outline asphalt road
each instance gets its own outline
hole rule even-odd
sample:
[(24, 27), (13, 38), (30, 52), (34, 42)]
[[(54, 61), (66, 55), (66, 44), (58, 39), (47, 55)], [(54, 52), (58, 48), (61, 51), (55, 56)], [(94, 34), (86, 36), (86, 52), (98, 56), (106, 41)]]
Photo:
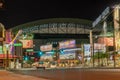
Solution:
[(51, 69), (49, 70), (28, 70), (16, 71), (16, 73), (28, 74), (29, 75), (40, 77), (46, 78), (52, 80), (120, 80), (120, 69)]
[(0, 80), (47, 80), (49, 79), (45, 79), (32, 76), (26, 75), (16, 74), (8, 71), (2, 70), (0, 70)]

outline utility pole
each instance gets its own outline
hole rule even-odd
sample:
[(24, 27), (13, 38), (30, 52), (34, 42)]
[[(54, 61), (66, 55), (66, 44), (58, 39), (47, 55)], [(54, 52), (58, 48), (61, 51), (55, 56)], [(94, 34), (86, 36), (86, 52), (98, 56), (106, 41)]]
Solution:
[(93, 57), (92, 61), (93, 63), (93, 68), (94, 66), (94, 42), (92, 32), (92, 30), (90, 30), (90, 42), (91, 54), (92, 58)]

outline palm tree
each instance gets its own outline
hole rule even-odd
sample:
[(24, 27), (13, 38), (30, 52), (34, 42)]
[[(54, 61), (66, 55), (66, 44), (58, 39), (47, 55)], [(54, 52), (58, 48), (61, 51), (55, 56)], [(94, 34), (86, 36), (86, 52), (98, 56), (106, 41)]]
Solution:
[(103, 66), (103, 62), (105, 58), (108, 58), (109, 54), (102, 52), (99, 52), (95, 53), (95, 54), (93, 58), (96, 59), (98, 59), (98, 65), (100, 62), (101, 59), (102, 61), (101, 66)]

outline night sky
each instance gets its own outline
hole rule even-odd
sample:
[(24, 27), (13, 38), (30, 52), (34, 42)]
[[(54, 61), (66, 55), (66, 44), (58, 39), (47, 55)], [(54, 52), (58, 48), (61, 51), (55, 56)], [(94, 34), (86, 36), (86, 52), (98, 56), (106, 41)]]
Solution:
[(107, 6), (111, 6), (119, 2), (120, 2), (119, 0), (4, 0), (5, 2), (5, 8), (1, 10), (0, 11), (0, 22), (4, 24), (6, 29), (19, 25), (25, 23), (37, 20), (39, 20), (51, 18), (74, 18), (87, 19), (92, 20), (94, 21), (101, 13)]

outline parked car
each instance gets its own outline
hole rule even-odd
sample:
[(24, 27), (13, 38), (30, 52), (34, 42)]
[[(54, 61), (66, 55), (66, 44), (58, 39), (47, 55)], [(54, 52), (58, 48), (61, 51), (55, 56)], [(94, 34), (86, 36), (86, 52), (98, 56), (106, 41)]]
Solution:
[(37, 68), (38, 69), (45, 69), (45, 66), (43, 61), (39, 61), (41, 62), (34, 62), (32, 65), (32, 66)]

